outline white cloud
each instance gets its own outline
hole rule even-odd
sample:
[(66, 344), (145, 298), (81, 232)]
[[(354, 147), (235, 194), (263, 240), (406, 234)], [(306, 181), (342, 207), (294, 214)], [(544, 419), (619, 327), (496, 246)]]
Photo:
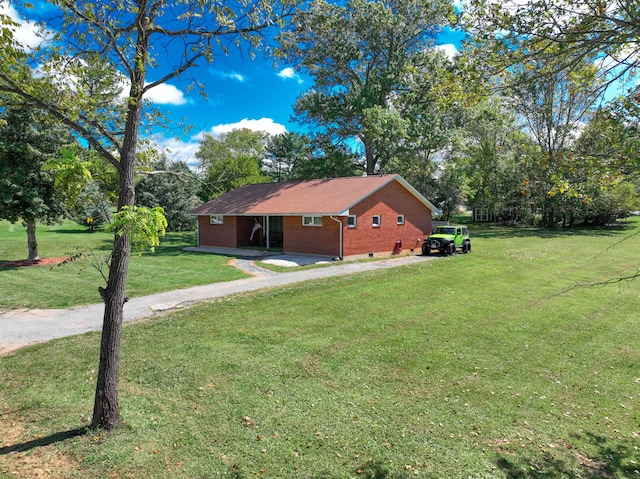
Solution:
[(37, 35), (38, 27), (21, 18), (20, 16), (13, 6), (8, 5), (4, 2), (0, 2), (0, 15), (6, 15), (19, 25), (16, 27), (12, 27), (14, 39), (22, 45), (26, 49), (32, 49), (40, 45), (45, 40), (41, 37)]
[(453, 58), (458, 52), (457, 48), (452, 44), (442, 44), (444, 45), (440, 45), (436, 46), (436, 49), (443, 51), (447, 56), (449, 59), (453, 59)]
[(235, 123), (217, 125), (211, 128), (210, 132), (214, 135), (218, 135), (229, 132), (236, 129), (248, 129), (254, 131), (259, 131), (268, 133), (272, 135), (284, 133), (288, 130), (283, 125), (276, 123), (271, 118), (262, 118), (257, 120), (253, 119), (245, 119)]
[[(144, 96), (145, 99), (157, 105), (183, 105), (189, 102), (188, 101), (183, 92), (176, 87), (169, 84), (165, 83), (156, 86), (149, 90)], [(122, 74), (121, 85), (122, 83), (122, 89), (119, 96), (122, 100), (126, 99), (129, 93), (131, 84), (129, 79)]]
[[(193, 169), (197, 169), (200, 163), (195, 155), (199, 149), (204, 131), (193, 136), (186, 141), (175, 138), (167, 138), (159, 136), (153, 137), (153, 141), (157, 144), (158, 148), (166, 153), (169, 159), (176, 161), (183, 161)], [(257, 120), (244, 119), (235, 123), (216, 125), (207, 132), (215, 136), (232, 131), (232, 130), (245, 128), (254, 131), (266, 132), (272, 135), (284, 133), (287, 131), (285, 127), (275, 122), (269, 118), (264, 118)]]
[(283, 79), (292, 79), (296, 80), (299, 84), (303, 83), (303, 81), (301, 77), (295, 72), (294, 68), (290, 67), (287, 67), (278, 72), (278, 76)]
[(173, 161), (184, 161), (190, 168), (195, 169), (199, 165), (199, 161), (195, 155), (199, 149), (201, 135), (197, 135), (190, 138), (188, 141), (184, 141), (177, 138), (167, 138), (158, 136), (152, 137), (160, 150), (165, 152), (168, 158)]
[(223, 72), (214, 70), (210, 70), (213, 75), (219, 77), (223, 79), (228, 79), (242, 83), (246, 82), (246, 77), (240, 73), (232, 71), (227, 72)]
[(153, 88), (146, 93), (145, 98), (156, 104), (173, 105), (183, 105), (187, 103), (187, 99), (185, 98), (184, 93), (175, 86), (164, 83)]

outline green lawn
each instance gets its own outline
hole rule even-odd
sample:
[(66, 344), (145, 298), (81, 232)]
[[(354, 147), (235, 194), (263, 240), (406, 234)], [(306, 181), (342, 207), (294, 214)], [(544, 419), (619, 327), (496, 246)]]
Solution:
[[(133, 297), (197, 285), (237, 279), (247, 276), (235, 268), (227, 264), (229, 257), (183, 251), (184, 246), (194, 246), (196, 242), (195, 232), (167, 233), (154, 253), (132, 256), (127, 283), (127, 295)], [(105, 285), (100, 273), (85, 260), (53, 268), (44, 266), (15, 268), (0, 267), (0, 308), (26, 307), (31, 308), (62, 308), (82, 304), (98, 303), (102, 301), (97, 288)], [(77, 251), (88, 253), (92, 251), (101, 257), (106, 257), (112, 249), (113, 233), (97, 232), (91, 233), (76, 223), (68, 221), (61, 225), (48, 226), (38, 225), (37, 235), (40, 257), (61, 257)], [(0, 221), (0, 263), (27, 258), (26, 229), (19, 224), (13, 225), (5, 221)]]
[(621, 229), (552, 231), (471, 226), (474, 253), (434, 260), (424, 264), (310, 282), (209, 303), (124, 327), (120, 387), (123, 424), (115, 433), (76, 433), (90, 421), (99, 343), (98, 332), (23, 349), (0, 360), (0, 478), (36, 477), (35, 469), (50, 477), (229, 478), (548, 478), (636, 478), (640, 469), (640, 413), (639, 282), (623, 282), (607, 286), (573, 287), (636, 273), (640, 267), (640, 238), (637, 218)]

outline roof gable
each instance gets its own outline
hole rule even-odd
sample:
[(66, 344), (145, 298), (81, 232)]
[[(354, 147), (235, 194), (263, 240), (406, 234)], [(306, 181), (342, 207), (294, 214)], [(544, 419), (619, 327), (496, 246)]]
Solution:
[(188, 212), (195, 215), (277, 215), (287, 216), (298, 215), (344, 215), (352, 207), (393, 181), (397, 181), (430, 210), (438, 211), (433, 205), (399, 175), (374, 175), (372, 176), (348, 177), (319, 180), (297, 181), (245, 185), (193, 209)]

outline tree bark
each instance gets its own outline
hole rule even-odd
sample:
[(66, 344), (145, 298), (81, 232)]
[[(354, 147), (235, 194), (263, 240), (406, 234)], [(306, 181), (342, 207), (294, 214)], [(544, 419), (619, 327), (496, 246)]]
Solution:
[(113, 247), (107, 289), (101, 288), (99, 290), (105, 304), (100, 352), (100, 358), (97, 385), (96, 386), (92, 424), (92, 428), (100, 427), (109, 430), (113, 429), (119, 424), (120, 414), (118, 393), (120, 350), (123, 316), (123, 306), (126, 301), (125, 292), (126, 279), (130, 254), (129, 237), (116, 234)]
[(27, 230), (28, 246), (28, 260), (33, 261), (40, 259), (38, 252), (37, 242), (36, 237), (36, 223), (35, 218), (31, 217), (25, 220)]
[[(95, 394), (93, 417), (91, 427), (112, 430), (117, 427), (120, 417), (118, 395), (119, 369), (124, 304), (128, 299), (125, 295), (125, 290), (131, 249), (129, 237), (116, 230), (109, 269), (109, 276), (106, 289), (100, 287), (99, 291), (105, 303), (97, 384)], [(123, 143), (120, 153), (120, 161), (118, 165), (119, 183), (118, 212), (124, 206), (133, 206), (135, 202), (135, 165), (141, 110), (142, 89), (144, 82), (144, 61), (135, 62), (143, 71), (136, 71), (131, 87)], [(139, 50), (147, 52), (143, 45)]]

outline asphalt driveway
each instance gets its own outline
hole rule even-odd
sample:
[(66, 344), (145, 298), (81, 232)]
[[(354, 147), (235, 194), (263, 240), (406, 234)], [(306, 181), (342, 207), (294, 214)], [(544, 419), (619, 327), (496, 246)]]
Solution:
[[(193, 287), (130, 299), (124, 306), (124, 321), (129, 322), (144, 319), (165, 311), (187, 307), (195, 302), (214, 299), (240, 293), (281, 286), (314, 279), (330, 277), (424, 262), (432, 258), (428, 256), (410, 255), (370, 262), (339, 262), (323, 268), (300, 270), (293, 268), (291, 272), (275, 273), (257, 266), (254, 261), (247, 259), (235, 259), (235, 266), (251, 274), (250, 278), (233, 281)], [(4, 355), (19, 348), (57, 338), (81, 334), (90, 331), (96, 331), (102, 328), (104, 304), (100, 303), (61, 310), (57, 309), (46, 310), (36, 309), (13, 309), (0, 313), (0, 355)], [(301, 265), (304, 257), (296, 255), (293, 259), (280, 256), (274, 258), (281, 261), (297, 261)], [(316, 257), (314, 262), (322, 260)]]

